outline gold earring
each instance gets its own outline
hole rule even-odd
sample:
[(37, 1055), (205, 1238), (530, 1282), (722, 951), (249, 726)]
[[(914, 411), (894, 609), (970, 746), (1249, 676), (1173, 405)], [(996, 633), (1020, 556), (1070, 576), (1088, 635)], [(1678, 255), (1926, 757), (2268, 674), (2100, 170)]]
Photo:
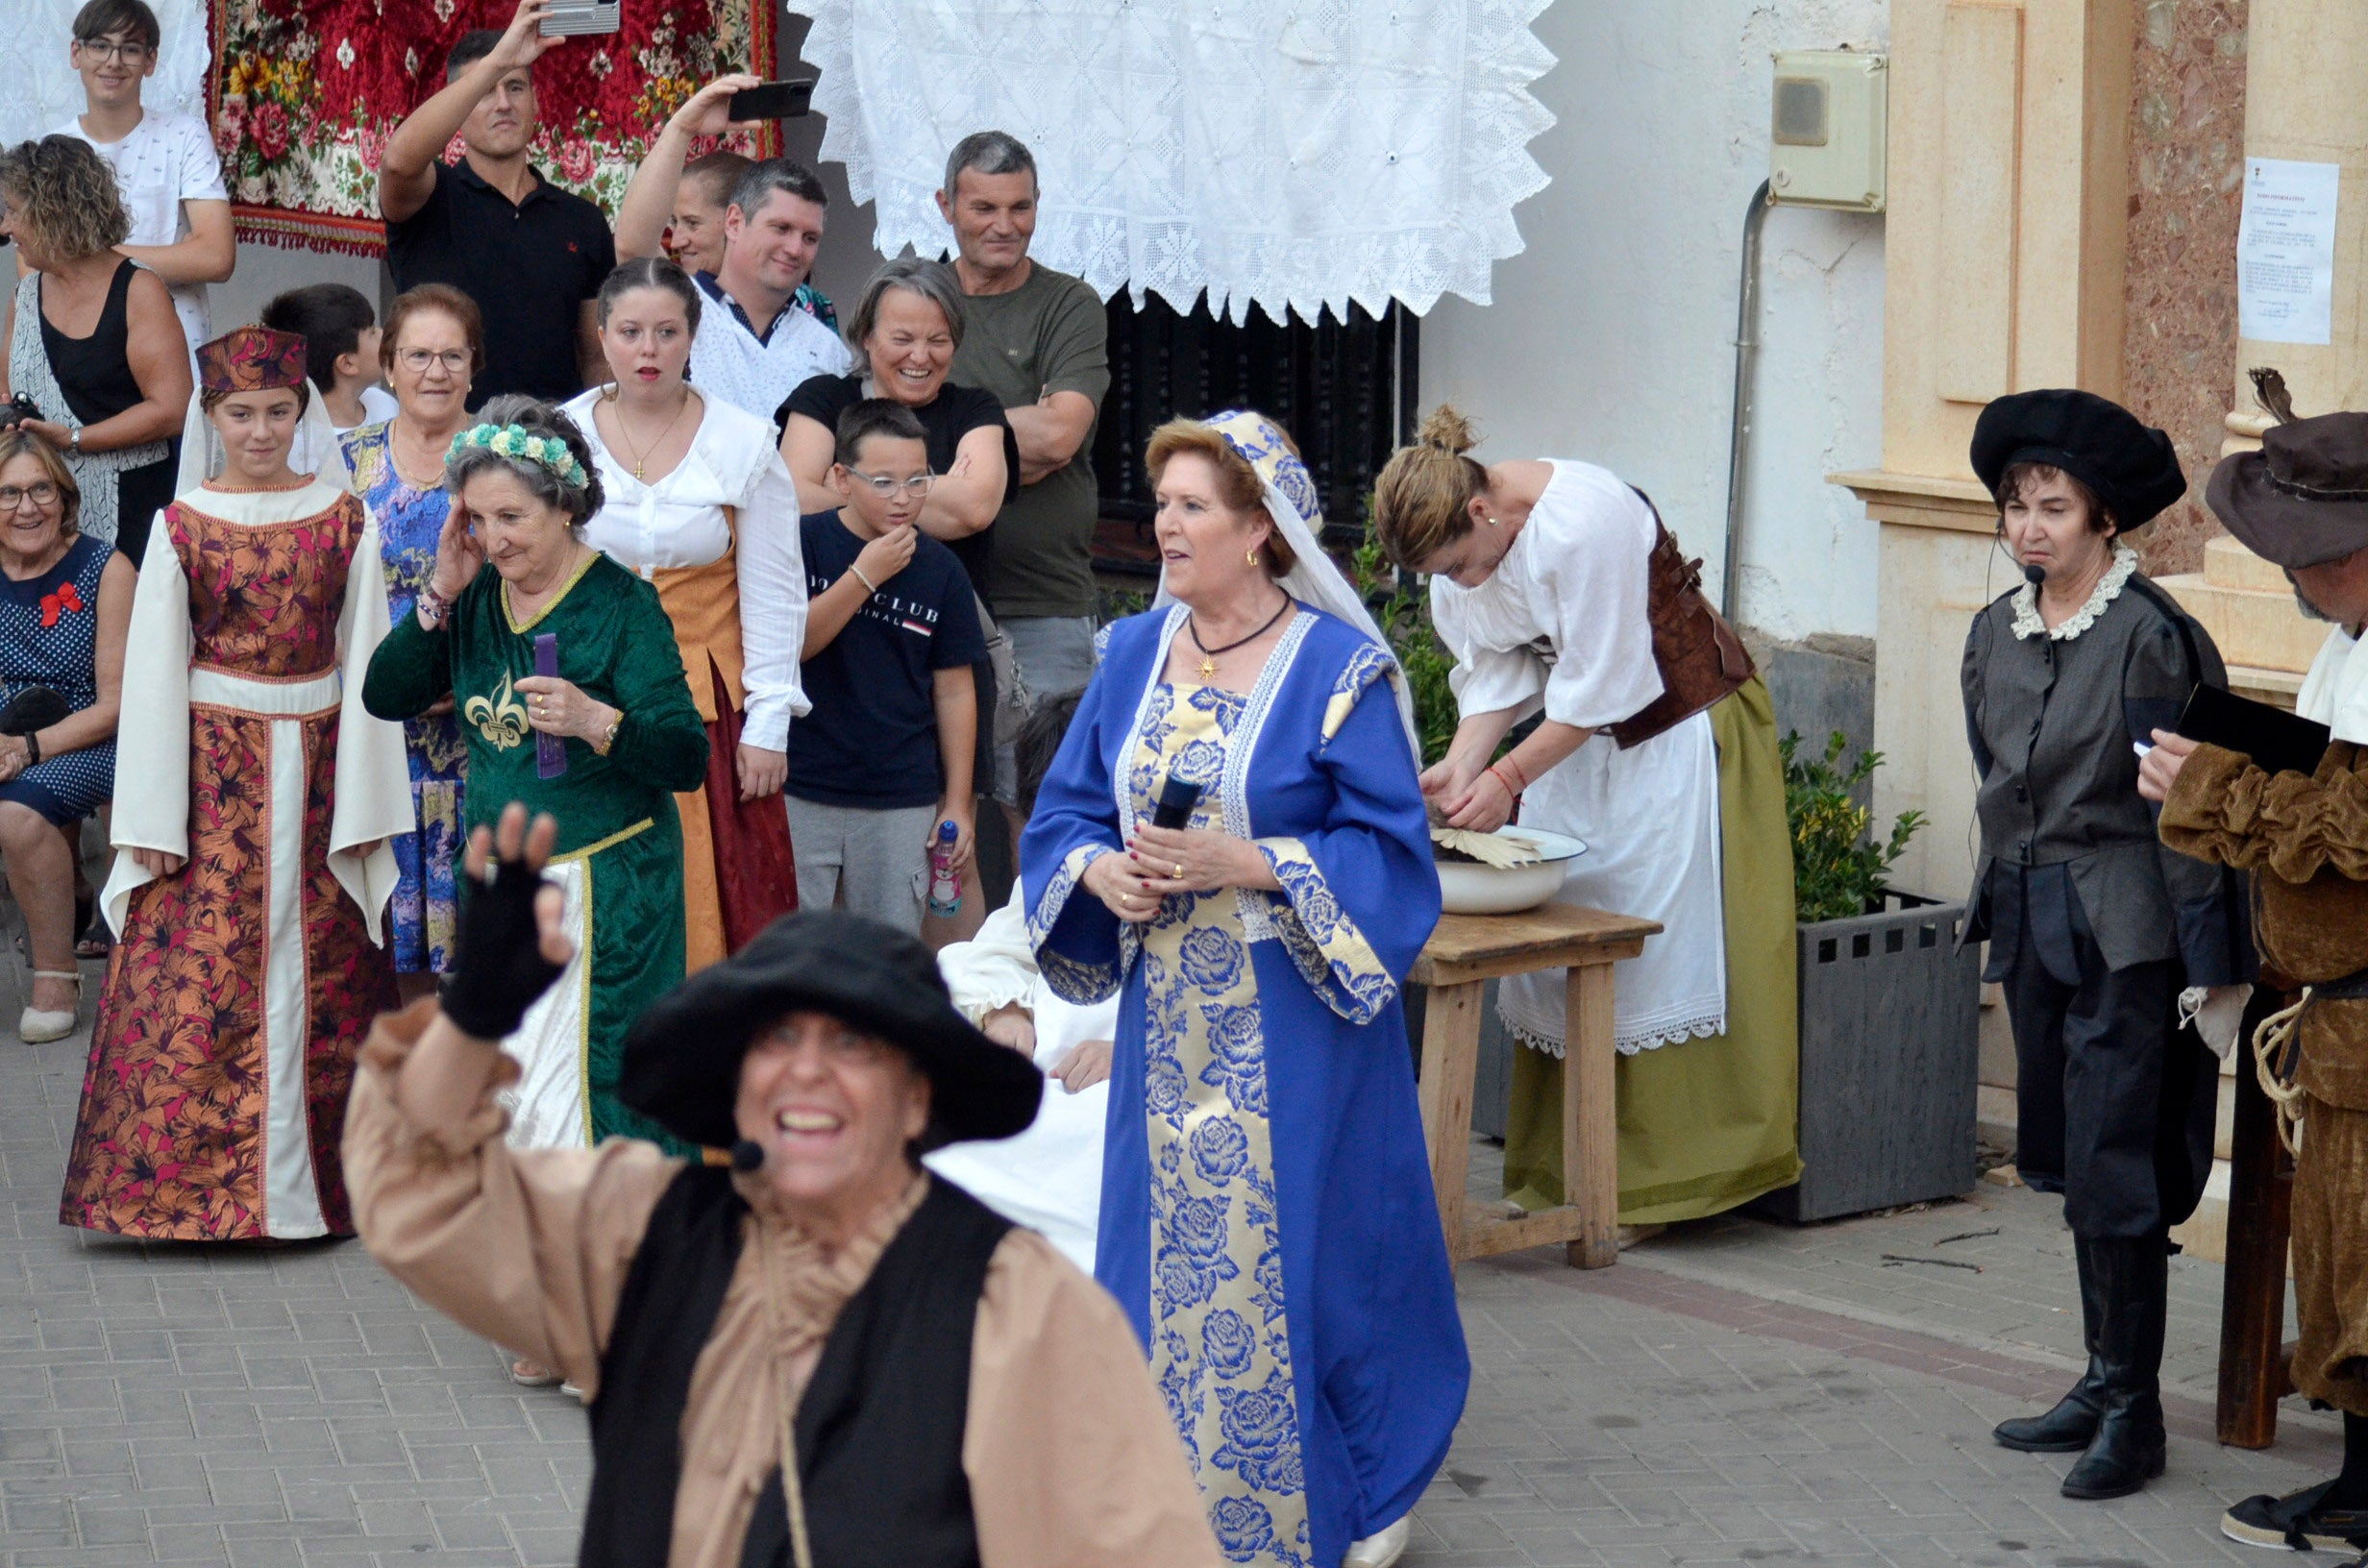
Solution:
[(1246, 563), (1252, 566), (1257, 566), (1260, 562), (1259, 552), (1253, 548), (1246, 553)]

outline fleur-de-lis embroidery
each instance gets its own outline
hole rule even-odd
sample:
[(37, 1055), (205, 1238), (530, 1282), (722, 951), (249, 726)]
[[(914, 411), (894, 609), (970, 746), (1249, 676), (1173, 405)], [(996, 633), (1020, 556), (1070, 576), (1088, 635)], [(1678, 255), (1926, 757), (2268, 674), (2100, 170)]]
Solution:
[(86, 607), (80, 598), (75, 584), (69, 581), (61, 585), (60, 589), (40, 599), (41, 624), (44, 629), (53, 628), (64, 612), (81, 610)]
[(476, 725), (488, 743), (503, 750), (523, 744), (529, 730), (528, 710), (515, 698), (511, 677), (506, 674), (490, 698), (482, 695), (470, 698), (462, 709), (465, 720)]

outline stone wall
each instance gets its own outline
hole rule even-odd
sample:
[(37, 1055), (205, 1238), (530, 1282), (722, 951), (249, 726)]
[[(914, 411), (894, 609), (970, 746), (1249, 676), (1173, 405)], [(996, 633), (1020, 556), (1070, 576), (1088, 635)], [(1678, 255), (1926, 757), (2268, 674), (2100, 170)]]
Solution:
[(2236, 369), (2237, 323), (2234, 257), (2241, 208), (2248, 0), (2148, 0), (2136, 9), (2131, 117), (2124, 371), (2126, 402), (2142, 419), (2170, 432), (2191, 481), (2189, 498), (2159, 518), (2137, 540), (2150, 574), (2199, 571), (2204, 543), (2220, 530), (2203, 502), (2204, 484), (2219, 453)]

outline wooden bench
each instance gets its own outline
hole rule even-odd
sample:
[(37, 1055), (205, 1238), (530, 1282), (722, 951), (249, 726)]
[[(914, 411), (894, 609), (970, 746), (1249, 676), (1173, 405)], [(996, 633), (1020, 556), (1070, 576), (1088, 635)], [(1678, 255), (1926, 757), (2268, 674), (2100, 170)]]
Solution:
[[(1644, 940), (1664, 928), (1651, 920), (1551, 902), (1533, 910), (1503, 916), (1443, 915), (1409, 975), (1409, 983), (1428, 988), (1419, 1083), (1421, 1116), (1443, 1227), (1452, 1261), (1564, 1242), (1570, 1266), (1595, 1269), (1616, 1262), (1617, 1189), (1613, 963), (1640, 953)], [(1482, 1019), (1484, 983), (1491, 979), (1559, 968), (1568, 968), (1566, 1000), (1569, 1041), (1565, 1061), (1562, 1124), (1566, 1203), (1517, 1219), (1470, 1215), (1467, 1204), (1473, 1091)]]

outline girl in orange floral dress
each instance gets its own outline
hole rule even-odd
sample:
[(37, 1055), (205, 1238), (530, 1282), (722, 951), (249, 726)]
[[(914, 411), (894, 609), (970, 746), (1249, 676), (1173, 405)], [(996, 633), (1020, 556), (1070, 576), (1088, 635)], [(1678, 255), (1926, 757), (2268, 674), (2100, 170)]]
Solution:
[(107, 973), (60, 1213), (65, 1224), (160, 1240), (296, 1239), (352, 1232), (337, 1149), (355, 1053), (374, 1016), (396, 1001), (380, 922), (397, 873), (386, 840), (413, 825), (401, 729), (362, 710), (359, 674), (386, 629), (388, 615), (375, 530), (359, 502), (334, 485), (289, 472), (286, 459), (308, 403), (302, 338), (248, 327), (199, 349), (200, 409), (184, 443), (198, 453), (218, 437), (224, 465), (160, 513), (134, 602), (122, 723), (111, 836), (117, 857), (102, 901), (118, 937)]

